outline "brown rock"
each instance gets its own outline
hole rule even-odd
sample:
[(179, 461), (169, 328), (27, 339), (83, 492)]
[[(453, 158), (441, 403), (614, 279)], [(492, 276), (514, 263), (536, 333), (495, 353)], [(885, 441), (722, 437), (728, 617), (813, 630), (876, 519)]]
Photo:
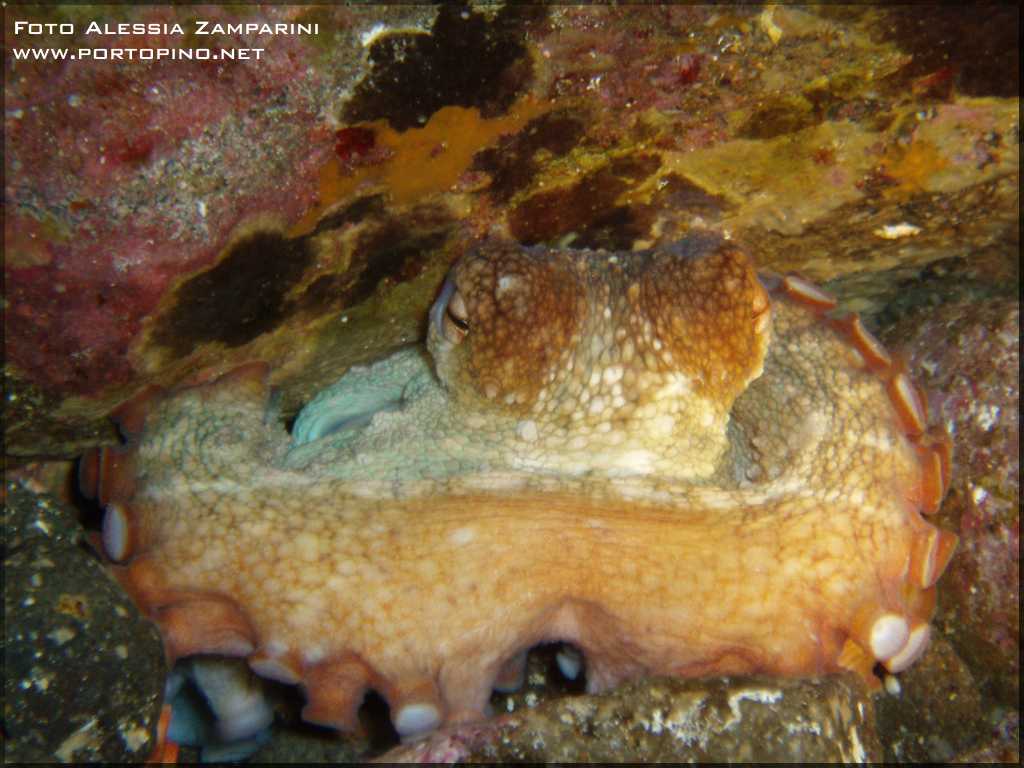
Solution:
[(549, 762), (688, 762), (789, 762), (878, 761), (883, 755), (874, 727), (874, 707), (860, 682), (852, 677), (834, 677), (806, 680), (746, 678), (691, 680), (658, 678), (630, 683), (604, 695), (564, 697), (478, 725), (447, 730), (385, 754), (382, 761)]
[(944, 637), (933, 637), (931, 644), (922, 658), (899, 676), (899, 682), (893, 693), (881, 693), (875, 700), (879, 736), (884, 746), (886, 761), (909, 762), (948, 762), (957, 754), (983, 739), (987, 731), (983, 715), (981, 696), (971, 673)]

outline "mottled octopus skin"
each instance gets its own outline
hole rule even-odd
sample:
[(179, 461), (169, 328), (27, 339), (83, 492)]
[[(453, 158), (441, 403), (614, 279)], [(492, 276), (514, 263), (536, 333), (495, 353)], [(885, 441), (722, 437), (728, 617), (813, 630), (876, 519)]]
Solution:
[(84, 460), (81, 483), (107, 506), (104, 539), (116, 575), (162, 630), (170, 659), (203, 652), (247, 657), (257, 673), (305, 687), (307, 720), (356, 730), (358, 706), (370, 687), (385, 697), (402, 736), (485, 716), (493, 685), (514, 683), (526, 649), (542, 641), (567, 640), (582, 649), (591, 692), (646, 674), (707, 675), (758, 673), (804, 677), (853, 668), (873, 684), (876, 660), (897, 672), (913, 662), (927, 644), (935, 586), (957, 542), (921, 517), (936, 511), (948, 485), (951, 443), (941, 430), (929, 427), (923, 397), (913, 382), (854, 316), (837, 315), (831, 297), (796, 276), (758, 275), (746, 255), (729, 242), (703, 234), (662, 250), (630, 253), (548, 250), (488, 240), (454, 267), (429, 320), (428, 353), (410, 348), (367, 368), (356, 368), (307, 406), (290, 437), (271, 410), (266, 367), (257, 363), (167, 396), (151, 392), (120, 409), (119, 420), (130, 442)]

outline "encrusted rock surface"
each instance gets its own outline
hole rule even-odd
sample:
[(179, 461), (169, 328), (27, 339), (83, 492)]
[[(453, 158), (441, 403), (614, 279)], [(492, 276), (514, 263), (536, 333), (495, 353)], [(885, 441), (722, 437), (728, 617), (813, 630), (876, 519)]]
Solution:
[(113, 762), (142, 760), (152, 751), (166, 673), (163, 645), (155, 626), (140, 617), (133, 604), (82, 543), (82, 530), (69, 511), (52, 497), (38, 496), (14, 483), (6, 483), (4, 505), (4, 708), (5, 762)]
[(1019, 299), (995, 297), (986, 301), (966, 300), (914, 311), (887, 333), (885, 338), (909, 353), (909, 362), (919, 381), (930, 394), (930, 407), (947, 425), (954, 438), (954, 468), (951, 489), (939, 516), (939, 523), (961, 536), (958, 550), (942, 582), (936, 623), (969, 665), (975, 677), (1005, 704), (1019, 706), (1020, 621), (1019, 604), (1020, 559), (1019, 390)]
[(905, 762), (950, 762), (959, 753), (977, 744), (979, 735), (985, 731), (984, 715), (981, 694), (970, 671), (945, 638), (935, 636), (924, 656), (911, 668), (900, 675), (896, 684), (889, 683), (893, 691), (877, 696), (876, 701), (879, 735), (884, 748), (886, 761)]
[[(271, 363), (286, 415), (344, 369), (420, 337), (423, 316), (449, 264), (473, 238), (492, 230), (523, 241), (628, 249), (673, 241), (694, 228), (724, 229), (767, 268), (800, 270), (815, 280), (842, 280), (853, 309), (882, 305), (896, 285), (939, 263), (965, 259), (989, 280), (1017, 280), (1019, 146), (1018, 57), (997, 44), (1018, 21), (1016, 8), (994, 7), (972, 15), (955, 8), (929, 13), (927, 26), (887, 8), (654, 6), (620, 7), (281, 6), (244, 14), (227, 7), (210, 9), (206, 22), (318, 23), (316, 35), (84, 35), (87, 21), (193, 24), (189, 8), (121, 7), (109, 18), (75, 8), (26, 10), (29, 19), (75, 23), (75, 36), (13, 35), (14, 13), (4, 17), (8, 46), (263, 47), (260, 61), (65, 62), (13, 60), (5, 83), (7, 451), (17, 456), (74, 455), (87, 445), (116, 440), (103, 415), (149, 382), (172, 386), (198, 370), (263, 359)], [(968, 54), (965, 38), (986, 53)]]
[(381, 761), (463, 762), (534, 762), (538, 761), (597, 762), (871, 762), (881, 760), (882, 752), (874, 726), (873, 705), (859, 680), (835, 675), (827, 679), (793, 680), (747, 678), (692, 680), (660, 678), (627, 684), (606, 695), (562, 698), (504, 716), (489, 724), (452, 729), (385, 754)]

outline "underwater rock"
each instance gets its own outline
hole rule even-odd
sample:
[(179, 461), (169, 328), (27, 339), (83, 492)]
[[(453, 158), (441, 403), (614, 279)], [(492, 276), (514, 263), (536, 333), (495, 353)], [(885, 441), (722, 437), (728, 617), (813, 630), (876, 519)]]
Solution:
[[(524, 241), (633, 249), (673, 242), (694, 228), (716, 227), (759, 254), (761, 267), (800, 270), (815, 281), (898, 269), (903, 280), (937, 260), (968, 252), (976, 259), (1018, 236), (1019, 104), (967, 75), (914, 72), (910, 51), (964, 61), (964, 43), (912, 24), (887, 37), (889, 11), (693, 6), (556, 6), (544, 9), (348, 6), (267, 8), (243, 20), (319, 26), (317, 34), (217, 38), (226, 47), (266, 46), (261, 61), (73, 62), (58, 79), (53, 61), (19, 59), (5, 85), (7, 391), (6, 451), (19, 456), (74, 456), (87, 445), (115, 441), (102, 418), (112, 407), (151, 383), (173, 387), (199, 368), (263, 359), (273, 364), (286, 416), (345, 369), (415, 340), (446, 268), (470, 241), (490, 232), (511, 233)], [(71, 40), (32, 39), (31, 46), (96, 42), (80, 32), (91, 11), (33, 10), (32, 20), (75, 23)], [(149, 6), (119, 9), (116, 21), (193, 22), (187, 9)], [(109, 36), (100, 45), (197, 46), (195, 36)], [(237, 10), (209, 9), (210, 22), (239, 21)], [(490, 61), (487, 71), (458, 66), (466, 57)], [(936, 82), (916, 90), (908, 84), (936, 75)], [(943, 18), (934, 29), (957, 28)]]
[(878, 762), (883, 753), (874, 728), (874, 708), (861, 682), (852, 676), (834, 676), (829, 678), (801, 680), (744, 678), (681, 680), (662, 677), (630, 683), (606, 694), (564, 697), (503, 716), (483, 725), (457, 727), (395, 749), (378, 759), (382, 762), (582, 762), (601, 763), (698, 762), (702, 763), (747, 762)]
[(4, 700), (5, 762), (139, 762), (152, 751), (167, 670), (159, 634), (151, 623), (141, 617), (131, 601), (82, 542), (82, 529), (67, 510), (52, 497), (36, 495), (15, 483), (7, 483), (4, 507)]
[(951, 491), (937, 518), (961, 537), (942, 592), (937, 622), (979, 681), (1005, 703), (1014, 706), (1019, 700), (1020, 619), (1019, 608), (1019, 521), (1020, 507), (1019, 468), (1019, 302), (1016, 298), (971, 299), (923, 309), (906, 317), (884, 335), (887, 340), (907, 350), (911, 366), (930, 393), (930, 410), (950, 426), (954, 441), (954, 468)]

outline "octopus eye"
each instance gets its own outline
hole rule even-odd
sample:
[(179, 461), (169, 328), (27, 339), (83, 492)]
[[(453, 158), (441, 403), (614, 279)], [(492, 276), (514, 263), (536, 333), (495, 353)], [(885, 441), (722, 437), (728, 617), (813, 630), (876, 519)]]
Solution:
[(444, 336), (452, 343), (460, 343), (469, 331), (468, 312), (462, 294), (456, 289), (453, 293), (446, 307), (443, 323)]

